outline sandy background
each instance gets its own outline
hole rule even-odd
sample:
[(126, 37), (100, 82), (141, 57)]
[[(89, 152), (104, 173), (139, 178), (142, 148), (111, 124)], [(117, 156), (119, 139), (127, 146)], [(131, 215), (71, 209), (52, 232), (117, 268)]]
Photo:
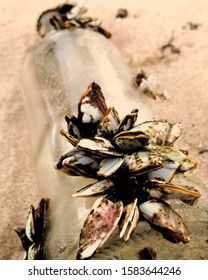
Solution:
[[(208, 66), (208, 0), (202, 0), (149, 0), (137, 1), (133, 0), (123, 1), (103, 1), (83, 1), (91, 16), (100, 18), (103, 22), (103, 26), (112, 32), (113, 36), (111, 40), (120, 50), (125, 60), (132, 72), (132, 76), (142, 69), (150, 73), (156, 73), (158, 78), (161, 90), (166, 89), (169, 95), (167, 100), (159, 99), (151, 103), (159, 113), (161, 117), (175, 122), (180, 121), (183, 127), (183, 133), (179, 142), (180, 147), (189, 150), (190, 154), (199, 161), (199, 167), (196, 174), (206, 184), (208, 183), (207, 174), (208, 168), (207, 163), (208, 151), (208, 131), (207, 127), (208, 119), (208, 80), (207, 76)], [(0, 121), (1, 125), (0, 138), (1, 171), (0, 176), (0, 259), (21, 259), (23, 254), (20, 242), (13, 230), (14, 226), (24, 224), (27, 209), (30, 204), (37, 204), (39, 200), (32, 162), (31, 151), (28, 128), (22, 99), (20, 78), (22, 66), (26, 53), (37, 39), (35, 28), (37, 18), (42, 11), (62, 3), (62, 1), (34, 0), (0, 0), (1, 15), (0, 20), (0, 101), (1, 106), (0, 115)], [(181, 53), (172, 53), (169, 48), (165, 50), (165, 58), (161, 58), (160, 48), (170, 40), (173, 30), (175, 38), (172, 43)], [(119, 8), (126, 8), (129, 13), (128, 17), (118, 22), (115, 17)], [(196, 24), (195, 28), (190, 28), (189, 22)]]

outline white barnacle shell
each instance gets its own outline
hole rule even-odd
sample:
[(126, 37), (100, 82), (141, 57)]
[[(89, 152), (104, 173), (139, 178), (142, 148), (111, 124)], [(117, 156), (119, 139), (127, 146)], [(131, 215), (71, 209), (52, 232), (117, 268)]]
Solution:
[(119, 132), (127, 131), (131, 129), (135, 123), (137, 119), (138, 113), (138, 109), (135, 109), (131, 111), (131, 113), (126, 115), (121, 121), (117, 130), (116, 134), (121, 133)]
[(121, 239), (123, 236), (125, 241), (129, 240), (129, 239), (134, 231), (139, 221), (139, 211), (137, 205), (137, 197), (133, 202), (125, 206), (124, 213), (125, 215), (122, 222), (120, 226), (120, 232), (119, 236)]
[(146, 76), (146, 74), (142, 71), (144, 76), (143, 77), (141, 80), (141, 82), (139, 86), (139, 89), (145, 94), (153, 99), (156, 99), (157, 80), (157, 78), (155, 74), (154, 73), (148, 76)]
[(125, 154), (124, 157), (124, 165), (127, 170), (132, 174), (137, 175), (145, 173), (162, 167), (162, 160), (159, 154), (155, 152), (149, 151), (138, 151), (140, 152), (135, 152), (131, 154)]
[(120, 122), (120, 120), (117, 112), (114, 107), (109, 107), (106, 113), (100, 121), (98, 126), (97, 129), (97, 136), (109, 138), (108, 137), (114, 136), (115, 132), (117, 129)]
[(176, 171), (180, 164), (177, 162), (166, 162), (168, 163), (163, 163), (163, 164), (162, 168), (148, 172), (147, 177), (150, 180), (157, 180), (161, 181), (168, 182), (172, 179)]
[(93, 137), (95, 138), (87, 139), (89, 138), (84, 138), (78, 141), (76, 148), (77, 146), (77, 148), (91, 153), (99, 156), (100, 153), (100, 156), (122, 156), (122, 153), (116, 151), (115, 147), (112, 145), (110, 141), (104, 138), (98, 137)]
[(78, 176), (91, 177), (95, 176), (98, 169), (99, 163), (95, 158), (91, 157), (81, 150), (74, 149), (58, 157), (55, 163), (55, 168), (67, 174), (67, 175)]
[(79, 103), (78, 108), (78, 119), (83, 123), (96, 123), (100, 121), (100, 120), (106, 112), (107, 111), (107, 107), (105, 101), (105, 99), (102, 93), (100, 86), (94, 82), (90, 84), (85, 92), (82, 96)]
[(113, 174), (120, 168), (124, 161), (124, 158), (118, 157), (114, 157), (112, 158), (107, 158), (101, 161), (100, 165), (99, 166), (99, 170), (97, 171), (97, 175), (99, 176), (108, 177)]
[(32, 243), (30, 247), (28, 248), (28, 252), (26, 254), (25, 258), (28, 260), (35, 260), (39, 259), (39, 257), (41, 250), (41, 244), (37, 243)]
[[(104, 117), (104, 118), (108, 118), (108, 119), (112, 126), (113, 130), (117, 130), (116, 129), (118, 126), (120, 122), (120, 119), (118, 113), (114, 107), (110, 107), (107, 111), (105, 116)], [(102, 124), (102, 119), (101, 122)]]
[[(89, 122), (95, 123), (100, 120), (99, 119), (103, 116), (102, 115), (101, 113), (98, 109), (98, 108), (91, 106), (91, 104), (86, 102), (87, 103), (82, 104), (81, 107), (82, 112), (85, 112), (83, 113), (82, 122), (85, 123), (91, 123)], [(87, 99), (88, 99), (87, 97), (86, 100), (84, 101), (88, 101)]]
[(109, 179), (105, 179), (97, 181), (96, 182), (89, 185), (79, 190), (71, 196), (74, 197), (83, 197), (94, 196), (101, 195), (103, 194), (114, 186), (113, 182)]
[(150, 200), (140, 204), (139, 209), (144, 217), (150, 222), (154, 225), (160, 228), (163, 233), (169, 236), (175, 240), (176, 241), (181, 241), (185, 243), (189, 242), (190, 238), (189, 239), (188, 231), (180, 215), (175, 211), (166, 203), (162, 201), (159, 202), (154, 200)]
[(28, 213), (26, 222), (25, 233), (28, 239), (32, 242), (34, 242), (35, 232), (35, 210), (33, 206), (32, 204), (28, 210)]
[(181, 151), (169, 146), (165, 146), (151, 145), (151, 144), (145, 147), (149, 150), (150, 150), (158, 152), (162, 158), (163, 162), (178, 162), (179, 164), (178, 171), (185, 172), (194, 168), (196, 168), (197, 164), (197, 161), (188, 156)]
[(109, 198), (105, 197), (97, 200), (94, 205), (85, 222), (80, 235), (79, 250), (77, 255), (77, 259), (86, 259), (91, 257), (103, 244), (109, 237), (116, 227), (119, 221), (123, 211), (123, 204), (121, 201), (115, 202), (111, 201)]
[(66, 14), (67, 19), (70, 20), (79, 18), (84, 14), (88, 11), (87, 10), (84, 6), (80, 5), (77, 5), (75, 6), (68, 12)]
[(174, 123), (172, 124), (165, 121), (147, 121), (135, 126), (132, 130), (132, 131), (137, 130), (143, 131), (145, 134), (149, 136), (149, 142), (150, 144), (159, 145), (164, 145), (168, 146), (172, 145), (175, 140), (180, 136), (181, 132), (181, 124), (179, 123)]
[(187, 186), (180, 186), (169, 183), (166, 183), (162, 181), (153, 180), (155, 181), (148, 181), (147, 186), (146, 188), (145, 186), (145, 192), (148, 193), (151, 198), (160, 199), (165, 199), (163, 200), (170, 199), (179, 199), (186, 203), (192, 206), (201, 195), (200, 192)]
[(173, 124), (172, 124), (167, 138), (166, 141), (166, 145), (170, 145), (174, 143), (181, 134), (181, 123), (175, 123)]

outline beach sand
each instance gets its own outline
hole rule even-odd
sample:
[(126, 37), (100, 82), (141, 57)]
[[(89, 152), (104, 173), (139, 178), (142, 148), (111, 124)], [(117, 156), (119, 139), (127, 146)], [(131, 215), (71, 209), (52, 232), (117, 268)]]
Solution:
[[(208, 0), (172, 0), (115, 1), (105, 0), (95, 1), (85, 0), (84, 4), (88, 9), (88, 14), (101, 19), (104, 27), (112, 33), (112, 41), (120, 51), (125, 61), (129, 65), (133, 78), (141, 69), (150, 74), (155, 72), (159, 85), (158, 92), (167, 91), (168, 95), (166, 99), (159, 98), (150, 102), (160, 117), (171, 122), (181, 122), (183, 131), (177, 145), (188, 151), (190, 155), (198, 161), (199, 165), (195, 173), (200, 180), (206, 184), (208, 183), (207, 173), (208, 169), (207, 161), (208, 155), (208, 131), (207, 127), (208, 119), (208, 80), (207, 76), (208, 60)], [(13, 229), (16, 225), (24, 225), (27, 211), (29, 205), (38, 203), (40, 198), (38, 192), (33, 166), (28, 126), (22, 97), (21, 78), (22, 65), (26, 54), (38, 38), (36, 31), (36, 21), (41, 12), (64, 2), (60, 1), (38, 0), (34, 1), (30, 0), (1, 0), (0, 5), (1, 12), (0, 27), (0, 84), (1, 88), (0, 93), (0, 121), (1, 125), (0, 138), (1, 169), (0, 178), (0, 259), (22, 259), (23, 253), (20, 241)], [(128, 10), (128, 16), (122, 20), (117, 20), (116, 15), (119, 8), (124, 8)], [(170, 38), (174, 48), (166, 47), (162, 53), (160, 48), (170, 43)], [(204, 242), (206, 251), (208, 244)]]

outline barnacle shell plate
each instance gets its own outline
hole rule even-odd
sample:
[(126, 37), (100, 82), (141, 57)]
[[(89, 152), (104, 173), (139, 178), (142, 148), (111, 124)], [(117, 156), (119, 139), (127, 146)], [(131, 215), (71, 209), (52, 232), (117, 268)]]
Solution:
[(166, 230), (169, 230), (169, 235), (170, 235), (175, 239), (178, 241), (181, 241), (185, 243), (189, 242), (190, 239), (188, 235), (188, 231), (182, 219), (178, 213), (171, 208), (168, 204), (164, 202), (160, 202), (152, 200), (150, 200), (141, 204), (140, 204), (139, 208), (145, 218), (149, 221), (154, 225)]
[[(95, 251), (105, 242), (114, 230), (118, 223), (123, 211), (123, 206), (122, 201), (114, 202), (109, 199), (105, 197), (104, 198), (98, 199), (95, 203), (92, 209), (85, 222), (80, 235), (80, 243), (79, 250), (77, 256), (78, 259), (86, 259), (92, 256)], [(84, 235), (84, 238), (81, 236)]]

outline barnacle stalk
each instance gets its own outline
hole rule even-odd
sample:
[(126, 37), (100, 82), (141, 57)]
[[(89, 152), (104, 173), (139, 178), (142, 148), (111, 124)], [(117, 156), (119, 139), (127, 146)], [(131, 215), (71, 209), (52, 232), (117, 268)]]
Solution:
[(89, 259), (107, 240), (118, 225), (120, 229), (120, 237), (127, 241), (133, 233), (140, 220), (144, 219), (152, 226), (162, 233), (164, 237), (173, 242), (180, 242), (187, 243), (190, 239), (187, 228), (182, 218), (165, 200), (178, 199), (189, 205), (194, 205), (201, 195), (198, 190), (185, 186), (174, 185), (170, 182), (176, 173), (184, 173), (197, 167), (197, 162), (181, 150), (176, 149), (173, 145), (181, 133), (181, 124), (152, 120), (136, 124), (139, 109), (134, 109), (121, 119), (114, 107), (107, 107), (101, 88), (97, 83), (92, 82), (82, 96), (78, 105), (78, 117), (69, 114), (65, 117), (67, 124), (67, 131), (61, 130), (61, 133), (74, 148), (58, 157), (55, 163), (55, 168), (71, 176), (80, 176), (96, 179), (93, 183), (75, 192), (72, 196), (77, 198), (82, 197), (100, 196), (96, 201), (87, 217), (81, 230), (77, 259)]

